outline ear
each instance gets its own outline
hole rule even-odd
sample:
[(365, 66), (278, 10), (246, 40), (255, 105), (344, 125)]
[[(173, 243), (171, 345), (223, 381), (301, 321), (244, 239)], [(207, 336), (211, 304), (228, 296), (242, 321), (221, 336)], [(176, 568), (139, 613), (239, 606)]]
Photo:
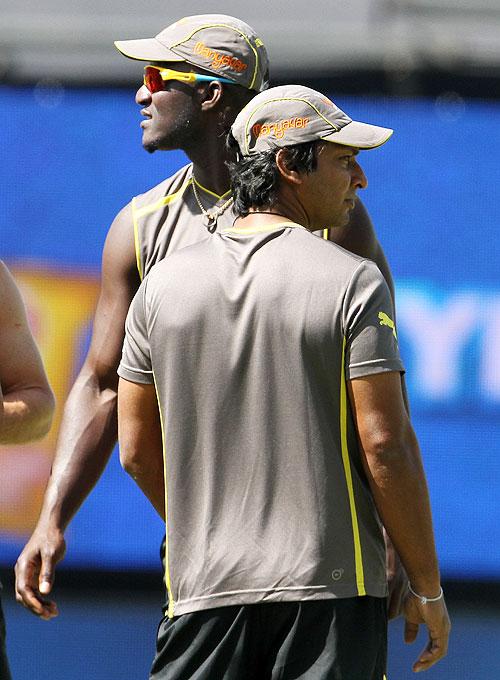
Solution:
[(291, 165), (289, 155), (286, 149), (280, 148), (276, 154), (276, 165), (283, 179), (292, 184), (300, 185), (303, 181), (303, 175)]
[(223, 92), (223, 85), (217, 81), (212, 81), (199, 92), (201, 104), (201, 109), (204, 111), (208, 111), (215, 108), (220, 103)]

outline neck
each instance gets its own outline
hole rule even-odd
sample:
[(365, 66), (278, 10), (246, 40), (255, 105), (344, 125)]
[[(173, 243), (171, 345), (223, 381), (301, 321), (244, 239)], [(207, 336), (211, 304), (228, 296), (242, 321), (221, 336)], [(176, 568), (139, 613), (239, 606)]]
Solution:
[(276, 202), (272, 207), (266, 208), (251, 208), (249, 214), (245, 217), (237, 218), (235, 225), (242, 227), (259, 227), (265, 224), (275, 224), (288, 221), (298, 224), (312, 231), (317, 227), (311, 226), (307, 213), (301, 203), (292, 192), (285, 192), (281, 191)]
[(289, 213), (288, 211), (275, 209), (263, 210), (253, 209), (246, 217), (238, 217), (235, 221), (234, 226), (240, 228), (259, 228), (265, 225), (270, 225), (279, 224), (285, 222), (291, 222), (295, 223), (296, 221)]
[(193, 174), (199, 184), (220, 196), (224, 195), (230, 188), (230, 178), (228, 169), (225, 162), (232, 159), (231, 155), (225, 150), (225, 146), (223, 140), (216, 138), (209, 141), (195, 150), (186, 152), (193, 165)]

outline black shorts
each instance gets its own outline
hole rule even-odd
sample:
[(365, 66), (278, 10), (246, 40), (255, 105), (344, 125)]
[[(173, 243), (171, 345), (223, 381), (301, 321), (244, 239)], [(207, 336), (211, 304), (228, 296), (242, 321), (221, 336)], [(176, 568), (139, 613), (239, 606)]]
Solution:
[(383, 680), (386, 672), (387, 646), (387, 599), (366, 596), (344, 599), (230, 606), (186, 614), (172, 619), (164, 618), (160, 624), (157, 637), (157, 652), (150, 675), (152, 680)]
[[(7, 657), (6, 650), (6, 645), (5, 641), (6, 635), (5, 622), (2, 608), (0, 599), (0, 680), (10, 680), (11, 678)], [(0, 585), (0, 595), (1, 593), (1, 583)]]

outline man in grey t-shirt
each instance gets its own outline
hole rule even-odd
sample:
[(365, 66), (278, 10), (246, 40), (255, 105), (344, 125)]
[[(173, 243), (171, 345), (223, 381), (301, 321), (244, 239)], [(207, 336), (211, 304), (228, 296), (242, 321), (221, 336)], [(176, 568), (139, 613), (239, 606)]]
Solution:
[(231, 130), (238, 157), (232, 172), (236, 219), (233, 227), (172, 254), (151, 270), (139, 289), (128, 314), (119, 385), (119, 430), (122, 463), (167, 522), (166, 578), (170, 607), (160, 629), (151, 678), (303, 678), (347, 680), (383, 680), (386, 660), (386, 580), (382, 519), (411, 580), (405, 606), (407, 640), (414, 639), (420, 623), (427, 624), (431, 641), (414, 666), (417, 671), (428, 668), (446, 653), (449, 622), (441, 590), (426, 483), (417, 446), (402, 400), (400, 374), (403, 370), (399, 355), (390, 294), (377, 266), (311, 234), (326, 223), (344, 226), (367, 179), (356, 160), (359, 149), (381, 146), (393, 131), (353, 121), (326, 97), (308, 88), (287, 85), (259, 94), (241, 111)]

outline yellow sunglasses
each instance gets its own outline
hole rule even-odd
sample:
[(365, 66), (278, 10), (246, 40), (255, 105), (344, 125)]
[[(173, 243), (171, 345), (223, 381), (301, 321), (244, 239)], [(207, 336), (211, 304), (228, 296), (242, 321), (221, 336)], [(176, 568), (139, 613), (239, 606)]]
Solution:
[(205, 82), (216, 81), (234, 85), (234, 81), (226, 78), (215, 76), (198, 74), (190, 72), (181, 72), (170, 69), (149, 65), (144, 67), (144, 84), (152, 94), (165, 89), (164, 82), (170, 80), (174, 80), (186, 83), (193, 84), (200, 81), (207, 81)]

